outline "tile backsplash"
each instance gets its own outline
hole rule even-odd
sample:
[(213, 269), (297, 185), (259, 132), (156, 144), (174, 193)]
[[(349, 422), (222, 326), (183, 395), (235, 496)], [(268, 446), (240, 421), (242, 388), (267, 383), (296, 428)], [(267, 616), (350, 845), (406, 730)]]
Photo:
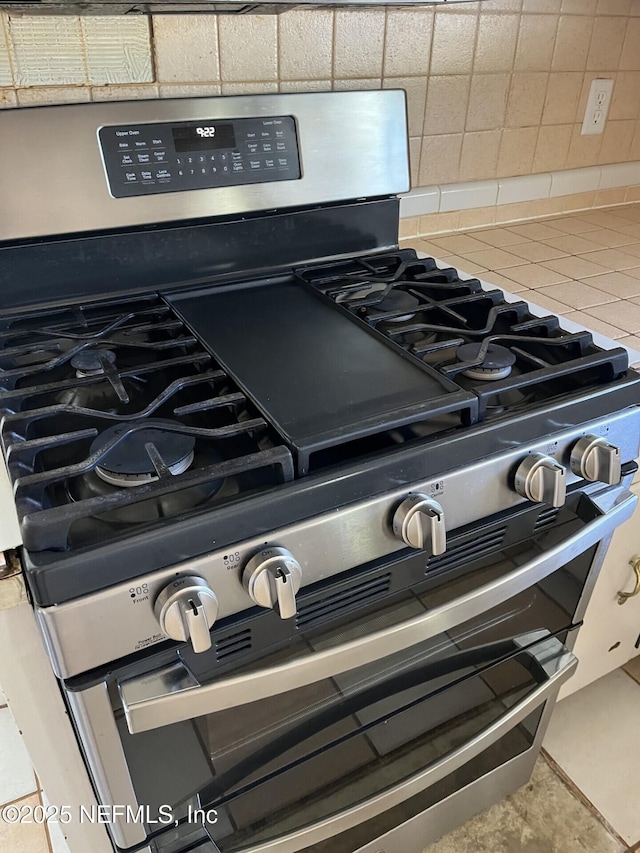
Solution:
[[(640, 159), (640, 0), (487, 0), (448, 7), (290, 12), (279, 16), (177, 16), (92, 18), (3, 16), (0, 32), (0, 108), (80, 101), (260, 92), (399, 87), (407, 91), (413, 186), (497, 178)], [(615, 78), (613, 98), (605, 132), (600, 136), (581, 136), (580, 130), (590, 82), (598, 75)]]

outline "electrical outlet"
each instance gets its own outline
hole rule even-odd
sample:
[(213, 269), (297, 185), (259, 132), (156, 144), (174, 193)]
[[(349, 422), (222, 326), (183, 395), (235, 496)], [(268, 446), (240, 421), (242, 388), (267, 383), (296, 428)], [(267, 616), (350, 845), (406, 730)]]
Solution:
[(581, 133), (583, 135), (594, 135), (603, 133), (611, 99), (613, 87), (613, 79), (609, 78), (597, 78), (592, 81), (585, 111)]

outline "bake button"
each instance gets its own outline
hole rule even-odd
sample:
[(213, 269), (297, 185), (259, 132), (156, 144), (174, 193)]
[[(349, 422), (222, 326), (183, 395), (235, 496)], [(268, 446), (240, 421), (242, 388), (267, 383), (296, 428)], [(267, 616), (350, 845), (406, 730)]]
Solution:
[(148, 164), (150, 161), (150, 154), (148, 153), (138, 153), (137, 155), (137, 159), (139, 163), (144, 164)]
[(121, 157), (121, 164), (124, 165), (133, 165), (133, 160), (132, 155), (127, 153), (128, 154), (122, 154)]
[(118, 142), (118, 149), (121, 150), (126, 150), (130, 148), (128, 140), (127, 142)]
[(249, 161), (250, 169), (253, 170), (260, 169), (262, 165), (261, 161), (259, 160), (251, 160)]
[(137, 182), (138, 178), (137, 173), (133, 171), (130, 171), (125, 173), (125, 179), (127, 183), (133, 183)]
[(270, 139), (271, 137), (271, 132), (269, 131), (261, 131), (260, 134), (260, 138), (263, 139)]

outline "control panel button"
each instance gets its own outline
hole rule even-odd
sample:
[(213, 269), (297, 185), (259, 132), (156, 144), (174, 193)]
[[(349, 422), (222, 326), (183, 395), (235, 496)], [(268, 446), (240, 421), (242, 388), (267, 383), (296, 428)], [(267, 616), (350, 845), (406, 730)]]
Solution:
[(130, 153), (126, 153), (121, 155), (121, 164), (126, 166), (129, 165), (133, 165), (133, 158), (131, 154)]
[(302, 571), (299, 563), (288, 550), (275, 546), (262, 550), (248, 561), (243, 573), (242, 581), (245, 588), (254, 602), (263, 607), (276, 609), (282, 619), (292, 618), (296, 613), (296, 595), (301, 585)]
[(611, 485), (619, 483), (621, 478), (621, 461), (620, 452), (618, 448), (610, 444), (602, 437), (591, 435), (587, 435), (579, 439), (572, 449), (570, 459), (570, 467), (574, 474), (590, 482), (602, 482)]
[(435, 555), (443, 554), (446, 550), (446, 529), (444, 511), (441, 505), (436, 501), (421, 493), (417, 493), (407, 497), (394, 512), (392, 526), (394, 535), (410, 547), (421, 550), (426, 550)]
[(515, 475), (514, 487), (517, 493), (535, 503), (545, 503), (557, 508), (564, 505), (566, 498), (566, 469), (553, 458), (540, 453), (534, 453), (520, 463)]
[(139, 152), (136, 156), (138, 163), (143, 164), (149, 164), (151, 157), (150, 153), (145, 153)]

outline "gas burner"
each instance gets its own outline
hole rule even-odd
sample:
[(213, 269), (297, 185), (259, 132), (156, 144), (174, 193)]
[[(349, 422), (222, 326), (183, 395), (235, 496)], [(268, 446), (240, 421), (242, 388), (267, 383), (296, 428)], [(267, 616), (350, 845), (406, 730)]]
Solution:
[(510, 411), (522, 406), (526, 406), (533, 401), (535, 396), (533, 392), (525, 393), (518, 389), (511, 389), (499, 393), (488, 400), (487, 405), (487, 414), (494, 415), (500, 414), (506, 411)]
[(116, 359), (116, 355), (112, 350), (101, 348), (95, 349), (86, 349), (79, 352), (71, 358), (71, 365), (76, 371), (76, 376), (79, 378), (104, 374), (106, 367), (115, 365)]
[[(516, 356), (507, 348), (491, 343), (486, 348), (486, 354), (481, 363), (474, 365), (463, 371), (463, 375), (474, 380), (489, 381), (501, 380), (509, 376), (516, 361)], [(483, 343), (470, 343), (459, 347), (455, 353), (460, 362), (473, 362), (479, 360)]]
[(369, 308), (370, 313), (405, 312), (400, 316), (385, 318), (385, 322), (392, 323), (404, 322), (410, 320), (418, 309), (420, 304), (419, 299), (411, 294), (399, 289), (392, 289), (382, 297), (379, 302)]
[[(143, 429), (134, 431), (121, 440), (101, 461), (95, 471), (99, 478), (112, 485), (125, 488), (152, 482), (160, 478), (152, 459), (153, 448), (160, 461), (172, 475), (177, 476), (189, 468), (194, 458), (195, 438), (191, 435), (166, 429), (165, 427), (174, 425), (172, 421), (153, 420)], [(117, 424), (101, 433), (93, 442), (90, 449), (91, 454), (97, 453), (109, 443), (127, 432), (128, 424)]]

